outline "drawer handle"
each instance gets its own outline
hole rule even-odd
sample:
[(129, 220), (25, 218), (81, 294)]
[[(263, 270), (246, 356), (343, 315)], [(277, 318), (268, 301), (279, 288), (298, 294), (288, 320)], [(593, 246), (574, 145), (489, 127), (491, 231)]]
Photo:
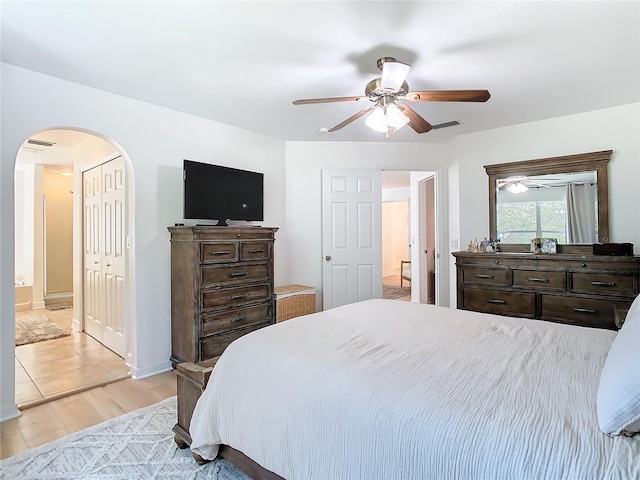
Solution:
[(494, 299), (489, 299), (488, 298), (487, 303), (491, 304), (495, 304), (502, 305), (506, 304), (506, 301), (502, 300)]
[(264, 253), (265, 251), (265, 249), (252, 249), (248, 250), (248, 253)]
[(233, 300), (237, 300), (244, 299), (248, 297), (248, 294), (238, 294), (240, 295), (235, 295), (230, 298)]
[(598, 313), (597, 312), (597, 310), (581, 308), (574, 308), (573, 311), (577, 313), (594, 314)]
[(229, 321), (232, 323), (234, 323), (244, 321), (248, 318), (246, 316), (244, 317), (239, 317), (233, 318)]
[(591, 285), (596, 286), (611, 287), (616, 285), (616, 283), (614, 282), (607, 282), (593, 281), (592, 280)]
[(242, 277), (247, 275), (249, 273), (245, 271), (243, 272), (234, 272), (228, 275), (233, 278), (238, 277)]
[(493, 275), (481, 274), (476, 274), (475, 277), (478, 278), (489, 279), (493, 279), (494, 277)]
[(550, 279), (546, 278), (539, 278), (531, 277), (526, 279), (531, 282), (545, 283), (548, 283)]
[(231, 254), (231, 251), (229, 250), (222, 250), (218, 251), (215, 251), (211, 252), (211, 255), (226, 255)]

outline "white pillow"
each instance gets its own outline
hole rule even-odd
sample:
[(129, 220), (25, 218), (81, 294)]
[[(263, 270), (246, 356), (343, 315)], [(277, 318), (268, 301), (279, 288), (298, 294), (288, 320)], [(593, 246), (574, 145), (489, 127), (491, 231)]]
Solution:
[(629, 310), (623, 325), (617, 334), (610, 348), (601, 374), (597, 398), (597, 411), (599, 426), (602, 431), (609, 435), (631, 435), (640, 432), (640, 295), (638, 295)]

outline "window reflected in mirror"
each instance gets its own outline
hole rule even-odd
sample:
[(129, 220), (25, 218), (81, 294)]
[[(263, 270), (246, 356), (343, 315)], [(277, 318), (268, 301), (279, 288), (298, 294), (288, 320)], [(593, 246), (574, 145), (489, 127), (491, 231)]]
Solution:
[(528, 176), (515, 176), (496, 179), (496, 237), (503, 243), (512, 243), (516, 244), (529, 243), (533, 237), (554, 238), (561, 244), (591, 244), (598, 240), (597, 174), (595, 170), (581, 172)]

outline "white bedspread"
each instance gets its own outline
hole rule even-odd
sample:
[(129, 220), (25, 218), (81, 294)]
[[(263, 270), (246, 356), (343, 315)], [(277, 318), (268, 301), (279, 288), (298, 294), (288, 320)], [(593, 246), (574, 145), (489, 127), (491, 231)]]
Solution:
[(599, 375), (615, 332), (484, 314), (391, 300), (372, 300), (290, 320), (259, 330), (232, 342), (218, 362), (191, 421), (192, 450), (205, 458), (215, 458), (220, 443), (230, 445), (285, 479), (488, 479), (640, 479), (640, 438), (608, 437), (597, 428), (596, 401)]

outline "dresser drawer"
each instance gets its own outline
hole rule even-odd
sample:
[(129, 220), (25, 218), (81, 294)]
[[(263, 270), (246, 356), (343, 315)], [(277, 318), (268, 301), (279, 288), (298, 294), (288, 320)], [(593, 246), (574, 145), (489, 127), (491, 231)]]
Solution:
[(518, 287), (532, 287), (541, 290), (555, 290), (564, 291), (566, 287), (566, 275), (564, 271), (529, 270), (523, 270), (516, 269), (512, 270), (513, 286)]
[(265, 260), (270, 258), (270, 242), (240, 242), (240, 261), (257, 260)]
[(238, 247), (237, 242), (224, 242), (222, 243), (203, 243), (201, 249), (201, 263), (233, 262), (238, 260)]
[(569, 274), (571, 279), (570, 286), (570, 291), (578, 293), (617, 294), (633, 295), (635, 292), (635, 276), (633, 275), (594, 273), (582, 273), (572, 272)]
[(232, 307), (248, 303), (264, 301), (271, 298), (271, 289), (269, 284), (262, 284), (260, 285), (242, 286), (230, 288), (221, 288), (213, 290), (206, 290), (202, 292), (202, 307), (204, 310), (217, 307), (226, 306)]
[(255, 306), (226, 310), (222, 312), (203, 316), (202, 331), (204, 336), (239, 328), (254, 324), (268, 322), (272, 323), (271, 320), (273, 316), (272, 311), (272, 302)]
[(464, 264), (491, 266), (528, 266), (535, 267), (537, 263), (536, 259), (526, 258), (516, 258), (512, 257), (510, 258), (505, 255), (485, 254), (478, 257), (466, 257), (460, 261)]
[(554, 268), (562, 267), (573, 271), (588, 270), (597, 270), (638, 271), (638, 262), (633, 258), (628, 259), (619, 257), (611, 259), (604, 256), (602, 260), (589, 258), (577, 260), (563, 260), (541, 259), (538, 262), (538, 266), (546, 268)]
[(541, 319), (573, 324), (581, 326), (616, 329), (615, 320), (615, 304), (623, 308), (631, 303), (606, 300), (577, 297), (546, 295), (541, 295)]
[(226, 266), (203, 266), (201, 269), (201, 282), (202, 286), (231, 284), (235, 283), (259, 281), (269, 281), (269, 266), (264, 262), (259, 264), (238, 264)]
[(512, 315), (533, 318), (536, 316), (535, 292), (521, 292), (497, 290), (470, 288), (463, 288), (463, 308), (469, 310), (506, 315)]
[(252, 325), (246, 328), (225, 333), (202, 338), (200, 342), (200, 355), (202, 359), (206, 359), (218, 356), (222, 354), (228, 345), (238, 338), (251, 332), (270, 325), (269, 321), (268, 322)]
[(462, 271), (463, 275), (463, 283), (485, 284), (506, 285), (508, 284), (508, 270), (505, 268), (498, 268), (476, 267), (464, 266)]

